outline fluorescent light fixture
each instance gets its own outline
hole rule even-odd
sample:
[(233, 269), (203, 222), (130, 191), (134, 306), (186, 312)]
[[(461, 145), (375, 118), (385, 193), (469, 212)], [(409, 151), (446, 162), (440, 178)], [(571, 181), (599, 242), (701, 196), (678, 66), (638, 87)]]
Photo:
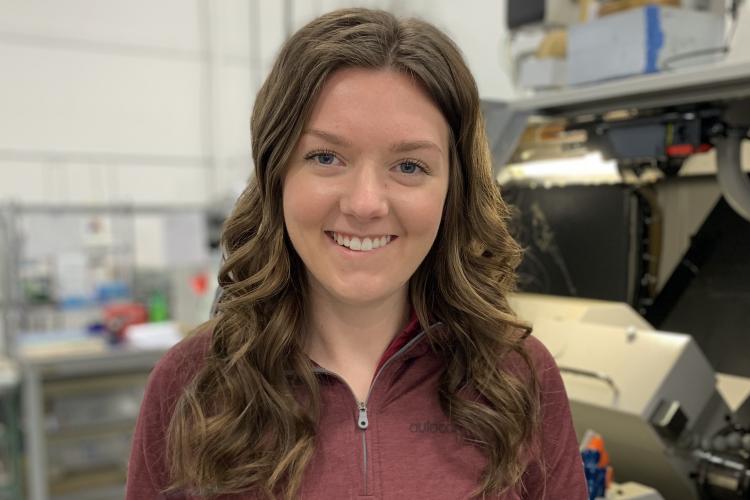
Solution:
[(497, 180), (501, 185), (511, 181), (521, 181), (525, 180), (556, 184), (560, 183), (564, 184), (577, 183), (614, 183), (621, 182), (621, 177), (615, 160), (604, 160), (600, 152), (593, 152), (577, 157), (527, 162), (507, 165), (499, 174)]

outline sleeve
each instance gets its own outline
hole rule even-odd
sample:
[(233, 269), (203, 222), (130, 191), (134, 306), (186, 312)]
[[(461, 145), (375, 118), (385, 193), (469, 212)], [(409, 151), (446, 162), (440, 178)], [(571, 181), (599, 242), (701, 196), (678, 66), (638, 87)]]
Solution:
[(529, 500), (546, 499), (588, 500), (588, 493), (582, 463), (568, 399), (559, 370), (552, 356), (540, 341), (530, 336), (525, 342), (539, 382), (540, 392), (541, 429), (538, 438), (538, 455), (531, 462), (524, 475), (524, 498)]
[(156, 365), (149, 376), (132, 440), (127, 474), (126, 493), (126, 500), (183, 499), (185, 496), (174, 494), (166, 495), (162, 492), (168, 484), (169, 480), (168, 464), (166, 454), (166, 435), (173, 411), (184, 387), (195, 374), (204, 354), (205, 340), (202, 336), (186, 339), (171, 349)]

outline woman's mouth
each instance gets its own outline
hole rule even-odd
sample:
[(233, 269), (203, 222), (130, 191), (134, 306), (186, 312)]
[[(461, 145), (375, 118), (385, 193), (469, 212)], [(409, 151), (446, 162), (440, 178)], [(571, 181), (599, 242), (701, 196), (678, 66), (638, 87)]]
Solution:
[(389, 245), (393, 240), (397, 239), (397, 236), (391, 235), (375, 235), (360, 237), (332, 231), (325, 231), (326, 235), (334, 242), (341, 246), (353, 251), (364, 252), (372, 251)]

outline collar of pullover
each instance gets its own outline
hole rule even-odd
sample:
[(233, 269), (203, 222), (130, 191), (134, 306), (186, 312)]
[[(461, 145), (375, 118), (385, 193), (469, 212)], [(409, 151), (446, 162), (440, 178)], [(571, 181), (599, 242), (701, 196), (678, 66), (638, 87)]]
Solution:
[[(393, 338), (382, 355), (375, 371), (376, 374), (384, 364), (394, 355), (411, 341), (421, 334), (421, 333), (434, 327), (440, 325), (440, 323), (431, 324), (426, 330), (421, 329), (415, 310), (412, 307), (410, 318), (406, 325), (399, 334)], [(408, 357), (416, 357), (425, 354), (429, 349), (428, 344), (420, 340), (413, 346), (409, 350)], [(318, 363), (310, 359), (315, 368), (323, 369)]]
[(420, 325), (415, 311), (412, 307), (410, 318), (406, 326), (390, 343), (384, 352), (375, 371), (376, 373), (388, 359), (392, 356), (411, 340), (420, 333)]

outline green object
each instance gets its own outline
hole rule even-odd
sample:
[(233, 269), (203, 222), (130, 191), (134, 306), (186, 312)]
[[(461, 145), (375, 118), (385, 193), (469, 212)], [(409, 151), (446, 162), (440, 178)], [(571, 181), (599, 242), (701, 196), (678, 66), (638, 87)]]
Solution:
[(168, 307), (166, 299), (163, 293), (156, 291), (150, 297), (148, 306), (149, 320), (151, 322), (158, 322), (167, 321), (169, 317)]

